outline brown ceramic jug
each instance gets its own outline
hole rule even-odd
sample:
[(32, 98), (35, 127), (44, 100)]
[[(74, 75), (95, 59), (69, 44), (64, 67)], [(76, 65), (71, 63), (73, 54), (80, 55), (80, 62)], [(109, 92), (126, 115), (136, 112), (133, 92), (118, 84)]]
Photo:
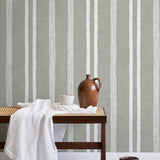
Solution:
[[(79, 85), (78, 90), (78, 96), (81, 109), (82, 108), (86, 108), (91, 105), (93, 106), (97, 106), (98, 99), (99, 93), (99, 91), (101, 87), (101, 80), (99, 78), (95, 78), (91, 80), (91, 78), (89, 74), (87, 74), (86, 77), (86, 79), (82, 81)], [(97, 80), (99, 84), (98, 86), (95, 81)]]

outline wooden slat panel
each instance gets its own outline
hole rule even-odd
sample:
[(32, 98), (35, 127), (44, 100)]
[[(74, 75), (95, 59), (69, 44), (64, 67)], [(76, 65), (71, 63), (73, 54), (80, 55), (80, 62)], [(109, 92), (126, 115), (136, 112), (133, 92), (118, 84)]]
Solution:
[[(71, 116), (64, 117), (66, 116), (60, 117), (62, 116), (55, 116), (57, 117), (53, 117), (53, 122), (56, 123), (106, 123), (106, 116), (102, 117), (94, 117), (90, 116), (80, 117), (82, 116), (78, 117), (79, 116), (75, 117)], [(0, 116), (0, 123), (9, 123), (10, 116)]]
[(84, 116), (86, 117), (78, 116), (54, 116), (53, 118), (53, 122), (56, 123), (106, 123), (106, 116), (99, 116), (101, 117), (97, 116)]
[[(98, 142), (56, 142), (57, 149), (101, 149), (102, 147), (102, 143)], [(5, 144), (5, 142), (0, 142), (0, 149), (3, 149)]]
[(11, 116), (0, 116), (0, 123), (9, 123), (10, 117)]
[(99, 142), (56, 142), (57, 149), (101, 149), (102, 148), (102, 144)]
[(0, 149), (3, 149), (5, 144), (5, 142), (0, 142)]
[[(56, 123), (106, 123), (106, 116), (103, 108), (101, 107), (99, 107), (96, 114), (66, 114), (53, 116), (53, 122)], [(9, 123), (10, 116), (18, 110), (18, 108), (16, 107), (0, 107), (0, 123)]]

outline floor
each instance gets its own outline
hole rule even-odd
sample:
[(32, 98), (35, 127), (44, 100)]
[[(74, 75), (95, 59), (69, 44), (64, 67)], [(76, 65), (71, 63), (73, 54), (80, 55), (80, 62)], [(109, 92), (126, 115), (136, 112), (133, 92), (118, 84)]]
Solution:
[[(160, 153), (152, 153), (154, 152), (150, 153), (145, 152), (139, 153), (130, 153), (124, 152), (122, 153), (118, 152), (120, 153), (116, 152), (118, 153), (106, 153), (106, 160), (119, 160), (120, 157), (129, 156), (135, 156), (139, 158), (139, 160), (160, 160)], [(77, 153), (73, 152), (72, 153), (66, 152), (60, 152), (58, 156), (58, 160), (98, 160), (100, 159), (100, 155), (98, 153), (94, 153), (94, 154), (90, 152), (91, 153), (81, 152), (75, 152)], [(3, 154), (5, 153), (4, 152), (0, 152), (0, 160), (12, 160), (6, 156), (8, 155)]]

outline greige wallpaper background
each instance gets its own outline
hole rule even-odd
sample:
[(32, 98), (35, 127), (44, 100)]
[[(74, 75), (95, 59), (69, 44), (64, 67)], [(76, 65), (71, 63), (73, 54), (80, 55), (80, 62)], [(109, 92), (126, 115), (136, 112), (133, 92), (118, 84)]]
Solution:
[[(90, 73), (92, 78), (97, 77), (101, 78), (102, 82), (102, 86), (99, 98), (99, 105), (105, 108), (108, 117), (108, 121), (106, 131), (107, 144), (106, 148), (108, 152), (130, 152), (134, 151), (143, 152), (159, 152), (160, 148), (159, 139), (160, 135), (159, 116), (159, 58), (160, 54), (159, 31), (159, 0), (0, 0), (0, 106), (15, 106), (17, 102), (31, 102), (37, 98), (49, 98), (53, 101), (57, 102), (60, 94), (75, 94), (75, 103), (78, 103), (77, 90), (79, 84), (85, 77), (86, 73)], [(97, 141), (100, 137), (100, 126), (87, 124), (84, 128), (80, 125), (69, 125), (65, 138), (66, 141), (70, 140), (85, 141)], [(0, 125), (0, 138), (4, 139), (6, 132), (6, 125)]]

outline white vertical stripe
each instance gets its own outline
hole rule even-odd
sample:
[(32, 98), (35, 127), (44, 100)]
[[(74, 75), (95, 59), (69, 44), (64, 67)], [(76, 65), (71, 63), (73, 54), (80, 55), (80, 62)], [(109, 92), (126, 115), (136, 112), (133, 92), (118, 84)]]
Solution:
[(37, 1), (35, 0), (33, 0), (33, 18), (32, 16), (33, 20), (32, 18), (33, 30), (32, 45), (32, 64), (33, 62), (32, 67), (32, 82), (33, 94), (32, 92), (33, 100), (37, 99), (36, 98), (36, 89), (37, 91), (36, 86), (36, 35), (37, 37), (36, 28), (36, 24), (37, 26), (36, 19), (36, 7), (37, 7), (36, 5)]
[(133, 0), (130, 0), (129, 3), (129, 152), (133, 152)]
[(110, 95), (111, 105), (110, 103), (111, 111), (111, 144), (110, 148), (111, 152), (116, 152), (117, 138), (117, 95), (116, 76), (116, 35), (117, 17), (117, 0), (111, 0), (111, 36), (110, 53)]
[(55, 27), (55, 0), (49, 0), (49, 97), (52, 102), (55, 102), (55, 85), (56, 81), (55, 76), (56, 58), (56, 40), (55, 36), (56, 38)]
[[(98, 0), (94, 0), (94, 77), (97, 77), (98, 75)], [(97, 142), (98, 140), (98, 124), (94, 124), (94, 141)], [(97, 151), (96, 149), (95, 151)]]
[(137, 152), (140, 152), (141, 148), (141, 0), (137, 0)]
[[(90, 0), (86, 0), (86, 74), (90, 74)], [(89, 142), (90, 140), (90, 124), (86, 124), (86, 141)], [(88, 153), (90, 150), (87, 150)]]
[(68, 64), (67, 62), (68, 69), (67, 84), (67, 88), (68, 86), (67, 90), (68, 94), (73, 94), (74, 92), (74, 52), (73, 54), (74, 48), (74, 41), (73, 43), (74, 39), (73, 34), (74, 31), (73, 27), (74, 5), (74, 0), (68, 0), (68, 38), (67, 40), (68, 44), (67, 42), (68, 56)]
[[(74, 21), (73, 23), (74, 19), (74, 0), (68, 0), (68, 29), (67, 46), (67, 52), (68, 56), (67, 61), (67, 93), (73, 95), (74, 93)], [(69, 124), (68, 127), (68, 141), (73, 141), (74, 134), (73, 129), (73, 124)]]
[(8, 106), (12, 106), (12, 0), (6, 0), (6, 105)]
[(90, 0), (86, 0), (86, 73), (89, 74), (90, 74)]
[(28, 26), (28, 0), (25, 0), (25, 102), (28, 102), (29, 98), (29, 40), (28, 35), (29, 37), (28, 33), (29, 35)]
[[(86, 124), (86, 142), (90, 142), (90, 124)], [(90, 152), (89, 148), (88, 150), (87, 148), (87, 152)]]
[(94, 77), (97, 77), (98, 73), (98, 0), (94, 0)]
[(160, 46), (159, 27), (159, 0), (154, 0), (153, 3), (154, 3), (153, 6), (153, 46), (154, 62), (154, 66), (153, 83), (153, 102), (153, 151), (155, 152), (159, 152), (159, 144), (160, 146), (159, 140), (160, 142), (159, 135), (160, 137), (159, 131), (160, 127), (159, 129), (159, 64), (160, 48), (159, 44)]

